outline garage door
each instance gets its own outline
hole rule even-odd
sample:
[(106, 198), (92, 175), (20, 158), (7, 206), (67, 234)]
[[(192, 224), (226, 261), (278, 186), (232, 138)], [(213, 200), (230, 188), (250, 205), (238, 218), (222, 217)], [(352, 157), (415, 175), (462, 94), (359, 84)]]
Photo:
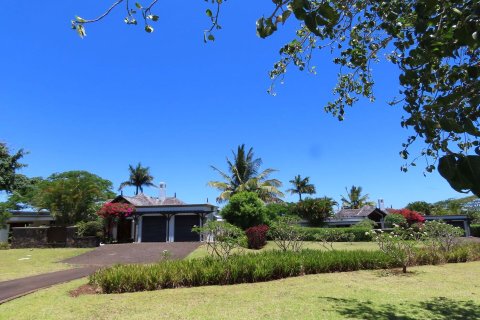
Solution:
[(175, 228), (174, 242), (200, 241), (199, 234), (198, 234), (191, 231), (194, 226), (199, 226), (199, 217), (196, 215), (186, 215), (184, 216), (175, 216)]
[(166, 242), (166, 218), (162, 216), (148, 217), (143, 216), (142, 221), (142, 242)]

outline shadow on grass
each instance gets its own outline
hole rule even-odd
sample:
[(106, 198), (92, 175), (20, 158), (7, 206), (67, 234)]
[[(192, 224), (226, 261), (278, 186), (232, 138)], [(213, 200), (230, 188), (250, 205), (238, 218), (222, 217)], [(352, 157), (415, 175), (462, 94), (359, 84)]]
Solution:
[(375, 303), (368, 301), (361, 301), (354, 299), (346, 299), (327, 297), (322, 297), (326, 300), (335, 304), (336, 312), (347, 318), (374, 320), (386, 319), (391, 320), (411, 320), (424, 319), (447, 320), (467, 320), (480, 319), (480, 305), (472, 301), (458, 301), (442, 297), (435, 298), (428, 301), (411, 304), (407, 303), (401, 303), (398, 305)]

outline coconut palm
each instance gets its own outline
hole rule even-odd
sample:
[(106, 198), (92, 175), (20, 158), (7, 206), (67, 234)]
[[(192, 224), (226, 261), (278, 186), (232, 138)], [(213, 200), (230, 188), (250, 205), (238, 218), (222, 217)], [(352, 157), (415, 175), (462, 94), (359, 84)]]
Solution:
[(298, 194), (299, 196), (299, 201), (302, 201), (302, 194), (315, 194), (316, 192), (315, 187), (314, 185), (309, 183), (309, 177), (306, 177), (302, 179), (300, 175), (296, 175), (294, 179), (289, 181), (293, 186), (294, 187), (291, 189), (286, 190), (292, 194)]
[(119, 189), (120, 190), (127, 186), (132, 186), (136, 187), (135, 195), (138, 195), (139, 190), (143, 194), (143, 186), (155, 186), (153, 183), (153, 177), (151, 176), (149, 170), (151, 169), (148, 167), (142, 167), (141, 163), (139, 162), (136, 167), (129, 165), (129, 169), (130, 175), (129, 180), (121, 183)]
[(268, 202), (275, 202), (279, 201), (279, 197), (284, 197), (283, 193), (277, 189), (283, 185), (278, 179), (268, 179), (269, 175), (277, 170), (268, 168), (259, 173), (262, 162), (261, 158), (254, 158), (253, 147), (246, 152), (244, 143), (237, 148), (237, 153), (232, 150), (233, 158), (231, 161), (227, 156), (228, 174), (214, 166), (210, 167), (220, 174), (224, 181), (210, 181), (208, 185), (221, 191), (220, 195), (216, 198), (218, 203), (226, 201), (234, 194), (243, 191), (251, 191), (256, 192), (263, 201)]
[(349, 191), (346, 187), (345, 189), (347, 193), (346, 196), (342, 196), (341, 201), (342, 199), (342, 206), (345, 208), (353, 209), (357, 209), (361, 208), (366, 205), (373, 205), (373, 203), (368, 201), (369, 197), (369, 195), (368, 194), (362, 195), (362, 188), (361, 186), (355, 187), (357, 186), (352, 186)]

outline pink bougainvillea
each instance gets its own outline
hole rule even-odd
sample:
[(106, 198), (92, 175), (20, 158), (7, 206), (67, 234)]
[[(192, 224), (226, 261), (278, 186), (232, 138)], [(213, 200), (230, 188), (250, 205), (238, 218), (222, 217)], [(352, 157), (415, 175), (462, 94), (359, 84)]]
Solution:
[(132, 215), (135, 211), (135, 207), (133, 205), (124, 203), (116, 203), (108, 202), (104, 204), (103, 205), (97, 212), (98, 215), (104, 218), (115, 217), (121, 218), (122, 217), (128, 217)]

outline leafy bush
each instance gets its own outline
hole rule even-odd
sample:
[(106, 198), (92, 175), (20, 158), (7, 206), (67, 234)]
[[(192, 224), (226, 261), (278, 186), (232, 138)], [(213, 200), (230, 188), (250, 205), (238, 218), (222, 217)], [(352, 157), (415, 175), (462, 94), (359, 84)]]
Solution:
[(293, 216), (285, 216), (283, 217), (279, 217), (277, 221), (272, 222), (268, 233), (269, 236), (281, 250), (285, 251), (289, 250), (298, 251), (300, 250), (303, 244), (304, 234), (303, 230), (297, 226), (299, 219)]
[(253, 249), (260, 249), (266, 245), (267, 241), (267, 233), (269, 229), (270, 228), (266, 225), (258, 225), (260, 226), (256, 226), (248, 228), (245, 233), (246, 233), (247, 238), (248, 242), (248, 248)]
[(385, 218), (385, 225), (387, 228), (391, 228), (395, 226), (394, 225), (402, 226), (407, 224), (407, 220), (404, 216), (404, 215), (397, 213), (391, 213), (393, 214), (388, 214)]
[(425, 222), (425, 218), (419, 213), (415, 211), (407, 209), (401, 209), (399, 210), (390, 210), (390, 212), (396, 214), (400, 214), (405, 217), (409, 226), (414, 225), (412, 224), (417, 224)]
[[(300, 227), (304, 234), (304, 241), (317, 241), (322, 238), (326, 234), (331, 234), (332, 230), (337, 234), (341, 233), (342, 234), (353, 234), (354, 236), (353, 240), (347, 237), (341, 237), (344, 239), (342, 241), (355, 241), (353, 242), (371, 241), (373, 237), (369, 234), (365, 234), (371, 229), (354, 227), (348, 228), (320, 228)], [(335, 238), (327, 238), (328, 241), (335, 241)]]
[(103, 237), (103, 233), (104, 227), (103, 222), (99, 220), (93, 220), (95, 221), (90, 221), (84, 222), (84, 221), (76, 223), (77, 231), (77, 235), (81, 237), (91, 236), (95, 236), (101, 238)]
[(403, 272), (407, 273), (407, 267), (414, 265), (416, 257), (416, 249), (419, 245), (424, 235), (422, 232), (417, 231), (410, 227), (408, 228), (395, 227), (390, 233), (386, 233), (381, 230), (374, 230), (370, 231), (378, 245), (380, 250), (390, 257), (393, 261), (402, 266)]
[(454, 246), (458, 245), (459, 239), (464, 233), (463, 229), (454, 226), (446, 223), (442, 221), (429, 221), (424, 224), (423, 230), (427, 238), (427, 243), (433, 252), (434, 251), (450, 252)]
[(281, 203), (269, 203), (265, 205), (265, 210), (268, 221), (269, 222), (277, 220), (278, 217), (282, 216), (291, 215), (292, 209), (294, 205), (294, 204), (283, 202)]
[(472, 236), (476, 237), (480, 237), (480, 224), (473, 224), (470, 226), (471, 234)]
[(363, 228), (368, 229), (370, 230), (375, 228), (376, 226), (376, 222), (372, 220), (367, 218), (355, 224), (354, 227), (359, 228)]
[(267, 219), (264, 203), (255, 192), (240, 192), (231, 197), (228, 204), (221, 210), (220, 215), (230, 223), (245, 230), (250, 227), (266, 223)]
[(191, 230), (198, 233), (203, 237), (207, 245), (207, 252), (211, 255), (225, 260), (231, 255), (234, 249), (246, 246), (245, 245), (245, 236), (241, 229), (226, 222), (210, 221), (202, 227), (195, 227)]
[(293, 213), (304, 219), (308, 220), (311, 224), (315, 226), (319, 226), (323, 224), (325, 220), (333, 215), (333, 206), (338, 203), (331, 198), (324, 197), (322, 198), (307, 198), (303, 201), (299, 201), (293, 208)]
[(149, 265), (118, 265), (98, 271), (90, 277), (90, 283), (100, 286), (104, 293), (113, 293), (130, 292), (168, 288), (187, 287), (210, 285), (219, 285), (260, 282), (307, 274), (386, 268), (392, 266), (391, 260), (383, 253), (376, 251), (333, 251), (303, 250), (299, 252), (270, 250), (254, 254), (234, 255), (226, 260), (217, 259), (210, 257), (188, 260), (169, 260)]
[(10, 249), (10, 244), (7, 242), (0, 242), (0, 250), (6, 250)]

